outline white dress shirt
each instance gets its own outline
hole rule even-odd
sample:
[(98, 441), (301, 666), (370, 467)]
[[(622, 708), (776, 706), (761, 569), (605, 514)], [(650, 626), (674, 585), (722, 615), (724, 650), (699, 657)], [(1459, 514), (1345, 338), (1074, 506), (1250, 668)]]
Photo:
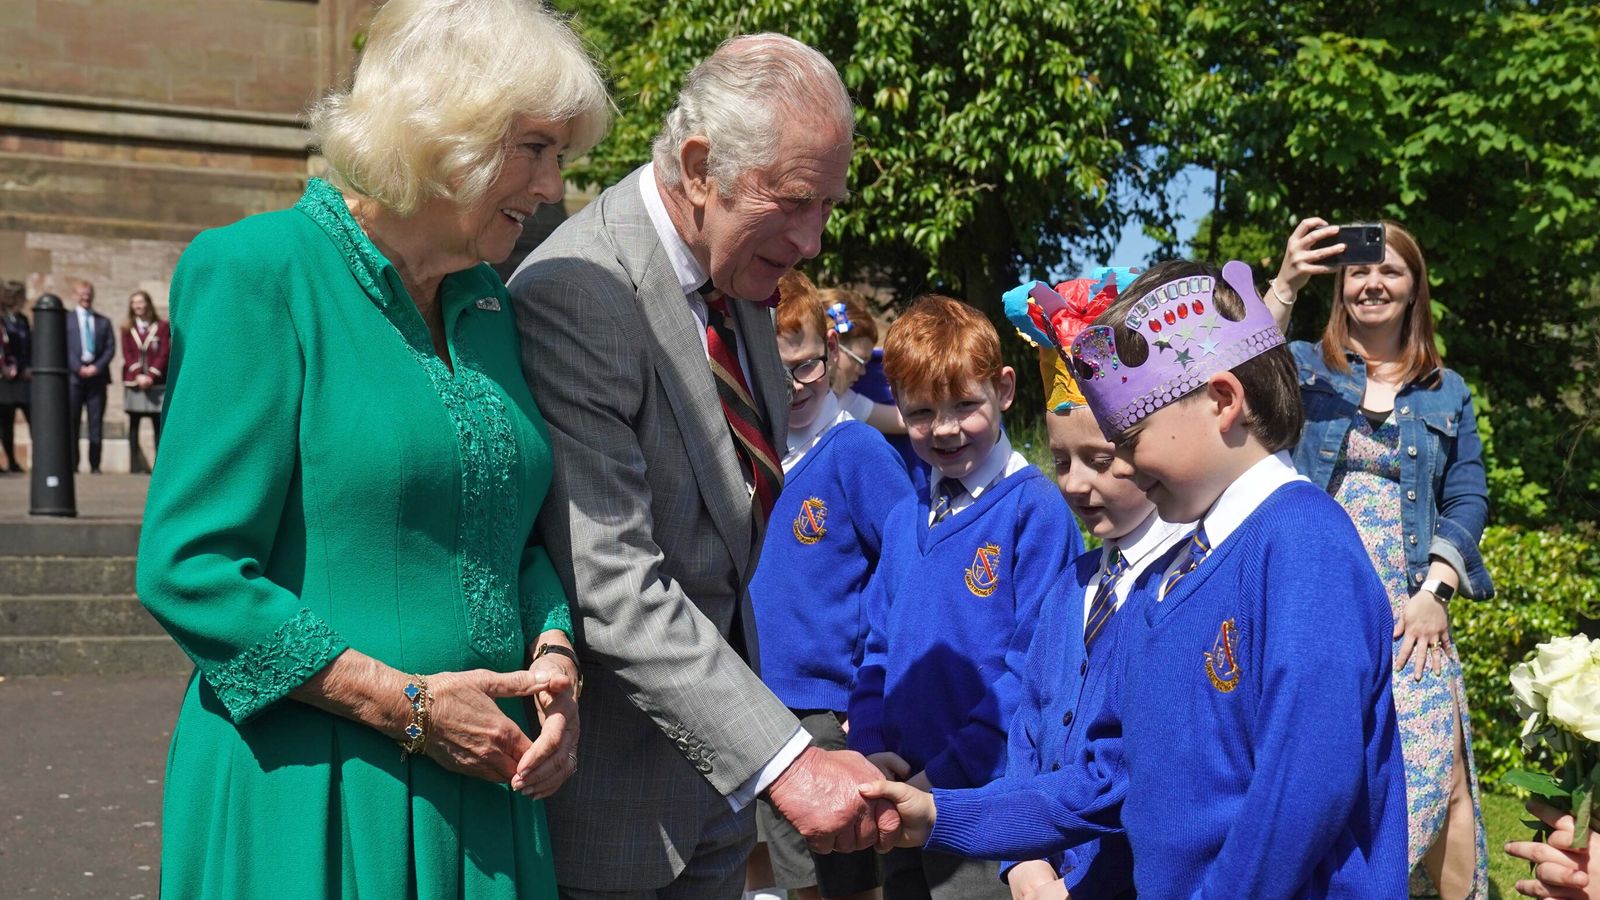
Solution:
[(878, 404), (870, 398), (851, 389), (847, 389), (839, 398), (840, 405), (856, 420), (866, 422), (875, 411)]
[(1115, 583), (1113, 609), (1120, 609), (1140, 575), (1158, 560), (1173, 545), (1187, 538), (1192, 530), (1189, 526), (1166, 522), (1153, 510), (1141, 524), (1121, 538), (1107, 540), (1102, 547), (1099, 572), (1086, 588), (1084, 598), (1085, 625), (1100, 579), (1108, 572), (1111, 549), (1119, 550), (1128, 566)]
[(794, 468), (828, 431), (837, 425), (854, 420), (853, 416), (842, 407), (838, 399), (830, 390), (825, 390), (820, 401), (821, 406), (809, 427), (798, 430), (791, 428), (788, 433), (786, 451), (781, 463), (785, 476)]
[[(1296, 481), (1309, 482), (1295, 469), (1289, 451), (1283, 450), (1262, 459), (1242, 474), (1224, 490), (1201, 520), (1212, 552), (1216, 551), (1270, 495), (1282, 486)], [(1178, 553), (1169, 564), (1163, 578), (1178, 569), (1186, 557), (1186, 553)], [(1166, 597), (1164, 584), (1158, 591), (1158, 602)], [(1189, 527), (1184, 536), (1194, 533), (1194, 529)]]
[[(706, 335), (708, 309), (697, 289), (709, 278), (672, 222), (658, 188), (653, 165), (646, 167), (639, 180), (642, 199), (653, 227), (665, 250), (686, 299), (700, 325), (699, 332), (703, 350), (709, 357)], [(798, 727), (795, 733), (768, 763), (727, 798), (734, 811), (740, 811), (771, 785), (798, 757), (810, 743), (809, 733)], [(736, 347), (740, 364), (749, 379), (749, 366), (742, 337), (736, 336)]]
[[(1021, 454), (1013, 450), (1003, 428), (994, 446), (984, 460), (967, 475), (959, 479), (965, 491), (950, 504), (950, 516), (955, 516), (974, 505), (984, 492), (1000, 481), (1031, 465)], [(939, 485), (943, 480), (935, 466), (928, 485), (930, 500), (929, 522), (931, 526), (939, 494)]]

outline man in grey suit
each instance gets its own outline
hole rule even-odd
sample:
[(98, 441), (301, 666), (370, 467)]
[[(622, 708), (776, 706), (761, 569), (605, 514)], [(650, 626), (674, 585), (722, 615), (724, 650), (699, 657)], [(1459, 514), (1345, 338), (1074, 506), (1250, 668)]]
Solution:
[(525, 373), (550, 428), (556, 475), (540, 528), (573, 603), (584, 675), (578, 773), (548, 803), (558, 879), (565, 898), (738, 898), (755, 829), (752, 801), (763, 792), (818, 850), (857, 850), (899, 824), (891, 807), (868, 806), (855, 787), (879, 776), (859, 754), (810, 748), (805, 730), (758, 678), (758, 645), (746, 587), (756, 562), (771, 494), (774, 436), (786, 435), (789, 388), (765, 302), (788, 269), (818, 253), (825, 220), (845, 194), (853, 127), (851, 104), (833, 66), (815, 50), (781, 35), (750, 35), (731, 40), (691, 72), (655, 143), (653, 158), (556, 230), (521, 266), (509, 282), (523, 343)]

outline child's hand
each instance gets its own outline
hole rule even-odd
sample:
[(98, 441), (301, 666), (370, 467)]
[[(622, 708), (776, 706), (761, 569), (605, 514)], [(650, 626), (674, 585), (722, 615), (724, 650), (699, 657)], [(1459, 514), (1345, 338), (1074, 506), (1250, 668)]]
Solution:
[(894, 752), (884, 751), (866, 756), (867, 760), (880, 770), (885, 779), (892, 781), (903, 781), (910, 773), (910, 766), (904, 759)]
[(1020, 900), (1070, 900), (1068, 891), (1065, 887), (1063, 879), (1057, 878), (1030, 889), (1021, 896)]
[(1028, 900), (1036, 896), (1036, 892), (1040, 887), (1058, 879), (1055, 867), (1043, 860), (1031, 860), (1019, 863), (1010, 870), (1006, 878), (1013, 900)]
[(925, 769), (905, 781), (909, 786), (927, 792), (931, 792), (933, 787)]
[(880, 854), (897, 847), (922, 847), (926, 842), (936, 819), (936, 809), (932, 795), (900, 783), (888, 781), (880, 781), (858, 786), (862, 796), (870, 800), (886, 800), (894, 804), (901, 820), (901, 828), (895, 832), (880, 831), (877, 849)]

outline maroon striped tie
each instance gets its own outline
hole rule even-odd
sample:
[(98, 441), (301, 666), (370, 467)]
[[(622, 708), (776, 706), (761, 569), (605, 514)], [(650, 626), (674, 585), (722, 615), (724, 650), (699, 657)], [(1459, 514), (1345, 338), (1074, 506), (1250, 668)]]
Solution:
[(711, 290), (704, 294), (708, 312), (706, 336), (709, 361), (723, 411), (735, 440), (735, 447), (759, 508), (760, 519), (764, 525), (773, 509), (782, 485), (782, 469), (772, 445), (765, 433), (763, 421), (739, 362), (735, 333), (728, 313), (726, 299), (721, 291)]

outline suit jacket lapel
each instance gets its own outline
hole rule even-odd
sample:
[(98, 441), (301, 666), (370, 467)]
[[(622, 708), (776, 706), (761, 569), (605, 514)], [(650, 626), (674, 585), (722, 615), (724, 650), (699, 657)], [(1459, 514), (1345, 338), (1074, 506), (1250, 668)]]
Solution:
[(604, 214), (618, 240), (618, 256), (634, 282), (642, 313), (650, 325), (649, 331), (657, 345), (656, 366), (680, 427), (701, 495), (742, 574), (747, 567), (752, 545), (752, 505), (702, 343), (698, 324), (640, 198), (637, 171), (607, 193), (608, 204)]

